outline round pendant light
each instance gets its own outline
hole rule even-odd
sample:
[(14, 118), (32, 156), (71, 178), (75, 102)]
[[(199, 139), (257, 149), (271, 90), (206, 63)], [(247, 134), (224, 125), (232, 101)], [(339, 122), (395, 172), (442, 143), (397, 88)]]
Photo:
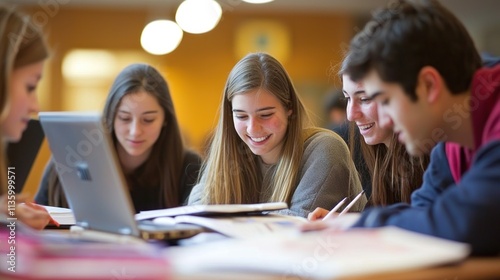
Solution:
[(175, 22), (168, 20), (157, 20), (153, 21), (146, 25), (142, 32), (141, 37), (141, 44), (144, 49), (149, 53), (156, 55), (163, 55), (171, 52), (177, 48), (181, 41), (183, 36), (183, 32), (181, 28)]
[(222, 14), (222, 8), (215, 0), (186, 0), (180, 4), (177, 10), (175, 18), (180, 27), (186, 32), (195, 34), (199, 34), (207, 32), (213, 29), (218, 23)]

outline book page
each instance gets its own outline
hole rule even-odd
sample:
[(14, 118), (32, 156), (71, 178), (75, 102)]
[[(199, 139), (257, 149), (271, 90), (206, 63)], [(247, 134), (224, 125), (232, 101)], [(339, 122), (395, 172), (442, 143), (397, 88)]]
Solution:
[[(214, 231), (225, 235), (229, 237), (245, 239), (266, 234), (283, 233), (287, 232), (292, 233), (298, 232), (298, 226), (308, 221), (305, 218), (270, 214), (269, 215), (257, 216), (216, 217), (205, 217), (185, 215), (175, 217), (173, 220), (177, 223), (185, 223), (199, 225)], [(162, 221), (168, 223), (173, 221), (170, 220), (164, 220), (164, 218), (159, 218), (152, 221), (161, 223)]]

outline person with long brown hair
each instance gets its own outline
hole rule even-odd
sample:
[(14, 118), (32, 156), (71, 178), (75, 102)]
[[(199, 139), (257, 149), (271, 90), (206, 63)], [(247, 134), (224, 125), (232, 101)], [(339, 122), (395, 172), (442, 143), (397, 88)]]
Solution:
[(348, 221), (341, 217), (332, 220), (328, 225), (332, 227), (359, 227), (370, 228), (386, 226), (394, 226), (407, 230), (469, 244), (473, 254), (498, 255), (500, 251), (500, 224), (498, 220), (500, 212), (500, 66), (482, 67), (481, 58), (469, 33), (457, 17), (436, 0), (415, 1), (411, 0), (399, 0), (373, 14), (372, 18), (352, 40), (349, 47), (351, 58), (344, 72), (356, 82), (362, 82), (367, 95), (377, 103), (382, 127), (392, 128), (410, 155), (432, 154), (421, 188), (413, 192), (411, 205), (402, 203), (385, 207), (370, 208)]
[[(19, 141), (32, 115), (38, 113), (38, 102), (36, 92), (37, 86), (42, 76), (44, 63), (50, 54), (41, 30), (31, 21), (30, 17), (16, 11), (12, 7), (0, 5), (0, 58), (2, 62), (0, 68), (0, 178), (0, 220), (2, 220), (2, 215), (19, 220), (27, 225), (37, 229), (43, 229), (50, 220), (49, 214), (44, 210), (27, 203), (27, 197), (15, 195), (15, 165), (8, 169), (6, 161), (5, 143)], [(16, 211), (8, 211), (14, 208)]]
[[(398, 142), (397, 135), (393, 133), (391, 129), (381, 127), (378, 117), (378, 108), (376, 102), (367, 96), (362, 83), (355, 83), (346, 74), (341, 74), (343, 86), (342, 90), (347, 102), (347, 117), (350, 122), (349, 129), (349, 144), (352, 156), (361, 152), (371, 178), (371, 190), (366, 192), (371, 194), (368, 202), (370, 206), (384, 206), (401, 202), (410, 203), (412, 192), (421, 186), (424, 173), (429, 161), (429, 155), (414, 157), (408, 154), (403, 144)], [(328, 214), (329, 210), (322, 208), (317, 208), (307, 217), (311, 220), (321, 219)], [(358, 132), (363, 137), (356, 137)]]
[[(235, 65), (229, 75), (221, 102), (219, 121), (212, 138), (208, 154), (203, 166), (200, 182), (195, 186), (189, 200), (189, 204), (228, 204), (270, 202), (287, 202), (290, 208), (280, 213), (304, 217), (317, 206), (327, 207), (340, 201), (346, 196), (352, 198), (361, 191), (361, 186), (346, 144), (338, 135), (331, 131), (312, 126), (305, 109), (284, 67), (272, 56), (262, 53), (250, 53)], [(351, 210), (361, 212), (366, 202), (364, 195)]]
[[(186, 204), (190, 192), (196, 181), (201, 162), (200, 157), (195, 153), (187, 149), (183, 143), (173, 103), (168, 86), (165, 80), (154, 67), (144, 64), (132, 64), (121, 71), (115, 80), (108, 95), (103, 112), (103, 121), (111, 134), (122, 170), (125, 176), (133, 203), (136, 211), (142, 211), (175, 207)], [(69, 207), (52, 161), (47, 167), (36, 199), (37, 203), (47, 205)]]

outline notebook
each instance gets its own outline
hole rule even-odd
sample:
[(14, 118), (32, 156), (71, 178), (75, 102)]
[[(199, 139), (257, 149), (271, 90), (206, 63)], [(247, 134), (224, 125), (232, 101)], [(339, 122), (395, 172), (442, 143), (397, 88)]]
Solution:
[(202, 227), (184, 224), (172, 225), (158, 225), (148, 221), (137, 223), (134, 217), (134, 208), (109, 134), (101, 120), (101, 114), (93, 112), (39, 112), (39, 118), (48, 141), (58, 173), (70, 207), (73, 211), (77, 226), (85, 230), (132, 236), (147, 239), (177, 239), (190, 237), (202, 231)]
[[(74, 225), (76, 224), (75, 218), (71, 209), (59, 207), (40, 205), (45, 208), (52, 218), (53, 219), (59, 224), (59, 227), (64, 227), (69, 228), (69, 226)], [(57, 229), (57, 226), (53, 227)]]

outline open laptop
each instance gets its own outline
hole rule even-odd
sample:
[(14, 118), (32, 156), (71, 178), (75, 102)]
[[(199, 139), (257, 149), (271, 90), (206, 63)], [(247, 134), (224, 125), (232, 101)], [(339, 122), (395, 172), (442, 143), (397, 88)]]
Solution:
[(163, 239), (172, 240), (190, 237), (202, 231), (202, 227), (187, 224), (167, 225), (160, 225), (146, 221), (136, 222), (134, 215), (135, 211), (116, 154), (110, 135), (103, 124), (99, 113), (66, 112), (39, 112), (39, 118), (50, 146), (59, 176), (69, 204), (75, 216), (76, 225), (86, 230), (90, 230), (139, 237), (145, 239)]

